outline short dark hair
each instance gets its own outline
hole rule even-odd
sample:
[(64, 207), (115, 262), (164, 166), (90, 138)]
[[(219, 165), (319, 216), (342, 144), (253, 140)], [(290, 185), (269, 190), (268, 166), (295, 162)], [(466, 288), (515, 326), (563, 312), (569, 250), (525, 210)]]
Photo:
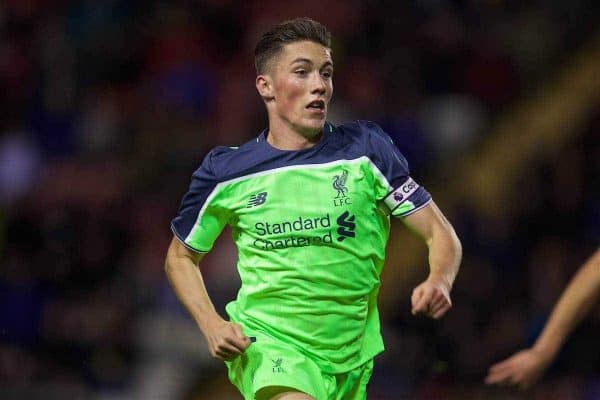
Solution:
[(331, 38), (331, 34), (325, 26), (318, 22), (309, 18), (303, 17), (290, 20), (280, 23), (267, 32), (262, 35), (255, 48), (255, 65), (257, 74), (261, 74), (265, 72), (268, 62), (274, 57), (280, 53), (285, 44), (306, 40), (315, 42), (324, 46), (330, 49)]

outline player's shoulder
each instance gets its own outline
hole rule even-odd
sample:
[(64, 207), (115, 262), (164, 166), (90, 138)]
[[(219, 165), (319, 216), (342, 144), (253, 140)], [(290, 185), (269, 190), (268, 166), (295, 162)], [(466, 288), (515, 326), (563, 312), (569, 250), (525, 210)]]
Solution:
[(386, 135), (379, 125), (375, 122), (368, 120), (353, 120), (336, 126), (336, 130), (346, 135), (353, 136), (358, 138), (367, 139), (374, 135), (379, 136)]
[(387, 142), (391, 140), (378, 124), (369, 120), (356, 120), (348, 122), (336, 126), (336, 131), (344, 137), (348, 141), (357, 142), (369, 148), (374, 142), (385, 141)]
[(257, 139), (255, 138), (239, 146), (216, 146), (209, 151), (204, 160), (201, 168), (210, 171), (211, 175), (217, 180), (223, 180), (237, 174), (249, 165), (256, 156)]

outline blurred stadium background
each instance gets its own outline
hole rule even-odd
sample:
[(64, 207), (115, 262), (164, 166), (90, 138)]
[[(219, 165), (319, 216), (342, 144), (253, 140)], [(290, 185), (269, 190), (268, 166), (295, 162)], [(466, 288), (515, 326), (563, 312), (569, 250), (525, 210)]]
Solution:
[[(216, 144), (237, 145), (253, 137), (265, 126), (266, 115), (254, 87), (253, 46), (259, 34), (274, 23), (295, 16), (310, 16), (326, 24), (334, 33), (335, 89), (331, 120), (368, 119), (380, 122), (406, 156), (416, 179), (426, 185), (455, 226), (464, 245), (464, 261), (453, 293), (454, 309), (440, 322), (412, 318), (409, 311), (410, 290), (426, 273), (426, 248), (395, 222), (380, 297), (387, 351), (378, 358), (370, 389), (370, 399), (600, 399), (600, 307), (580, 325), (539, 387), (528, 393), (485, 387), (481, 382), (489, 365), (532, 342), (568, 279), (600, 241), (600, 6), (596, 1), (424, 0), (411, 2), (318, 0), (282, 1), (1, 0), (0, 11), (0, 399), (239, 399), (225, 378), (225, 367), (210, 358), (200, 333), (174, 297), (163, 273), (164, 255), (171, 236), (169, 225), (192, 173), (208, 150)], [(211, 296), (221, 311), (238, 289), (235, 250), (226, 232), (202, 265)]]

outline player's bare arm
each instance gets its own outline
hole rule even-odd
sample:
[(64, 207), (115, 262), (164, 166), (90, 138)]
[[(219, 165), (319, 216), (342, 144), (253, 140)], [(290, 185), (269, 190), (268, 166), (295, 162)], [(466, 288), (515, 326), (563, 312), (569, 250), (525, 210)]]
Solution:
[(411, 296), (412, 310), (413, 315), (422, 314), (437, 319), (443, 316), (452, 306), (450, 292), (455, 278), (458, 272), (462, 254), (461, 244), (453, 228), (434, 202), (432, 200), (428, 205), (406, 217), (404, 221), (411, 229), (424, 238), (428, 246), (430, 271), (428, 278), (414, 289)]
[(201, 274), (198, 265), (204, 254), (192, 251), (182, 244), (178, 239), (174, 237), (169, 247), (165, 262), (165, 269), (170, 283), (179, 299), (193, 317), (206, 339), (211, 355), (219, 360), (230, 360), (243, 353), (250, 343), (249, 338), (244, 335), (241, 327), (237, 324), (226, 321), (217, 313), (209, 297)]
[(527, 389), (537, 382), (554, 359), (568, 336), (582, 318), (587, 314), (600, 298), (600, 249), (598, 249), (577, 272), (559, 299), (545, 327), (533, 347), (521, 351), (491, 367), (485, 380), (487, 384), (516, 385), (522, 389)]

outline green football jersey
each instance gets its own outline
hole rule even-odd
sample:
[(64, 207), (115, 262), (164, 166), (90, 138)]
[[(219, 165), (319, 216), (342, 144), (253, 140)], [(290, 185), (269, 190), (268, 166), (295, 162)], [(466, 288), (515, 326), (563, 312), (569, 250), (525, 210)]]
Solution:
[(241, 324), (247, 332), (260, 332), (286, 342), (308, 355), (327, 373), (339, 373), (351, 370), (383, 350), (377, 307), (377, 297), (389, 231), (389, 215), (404, 216), (426, 205), (432, 197), (410, 177), (406, 161), (385, 133), (376, 124), (360, 121), (335, 127), (326, 123), (323, 139), (312, 148), (298, 151), (283, 151), (270, 146), (264, 134), (238, 148), (219, 147), (211, 152), (194, 174), (190, 188), (172, 225), (173, 232), (188, 247), (199, 252), (208, 252), (225, 225), (230, 225), (238, 251), (238, 268), (242, 284), (236, 299), (226, 306), (230, 319)]

